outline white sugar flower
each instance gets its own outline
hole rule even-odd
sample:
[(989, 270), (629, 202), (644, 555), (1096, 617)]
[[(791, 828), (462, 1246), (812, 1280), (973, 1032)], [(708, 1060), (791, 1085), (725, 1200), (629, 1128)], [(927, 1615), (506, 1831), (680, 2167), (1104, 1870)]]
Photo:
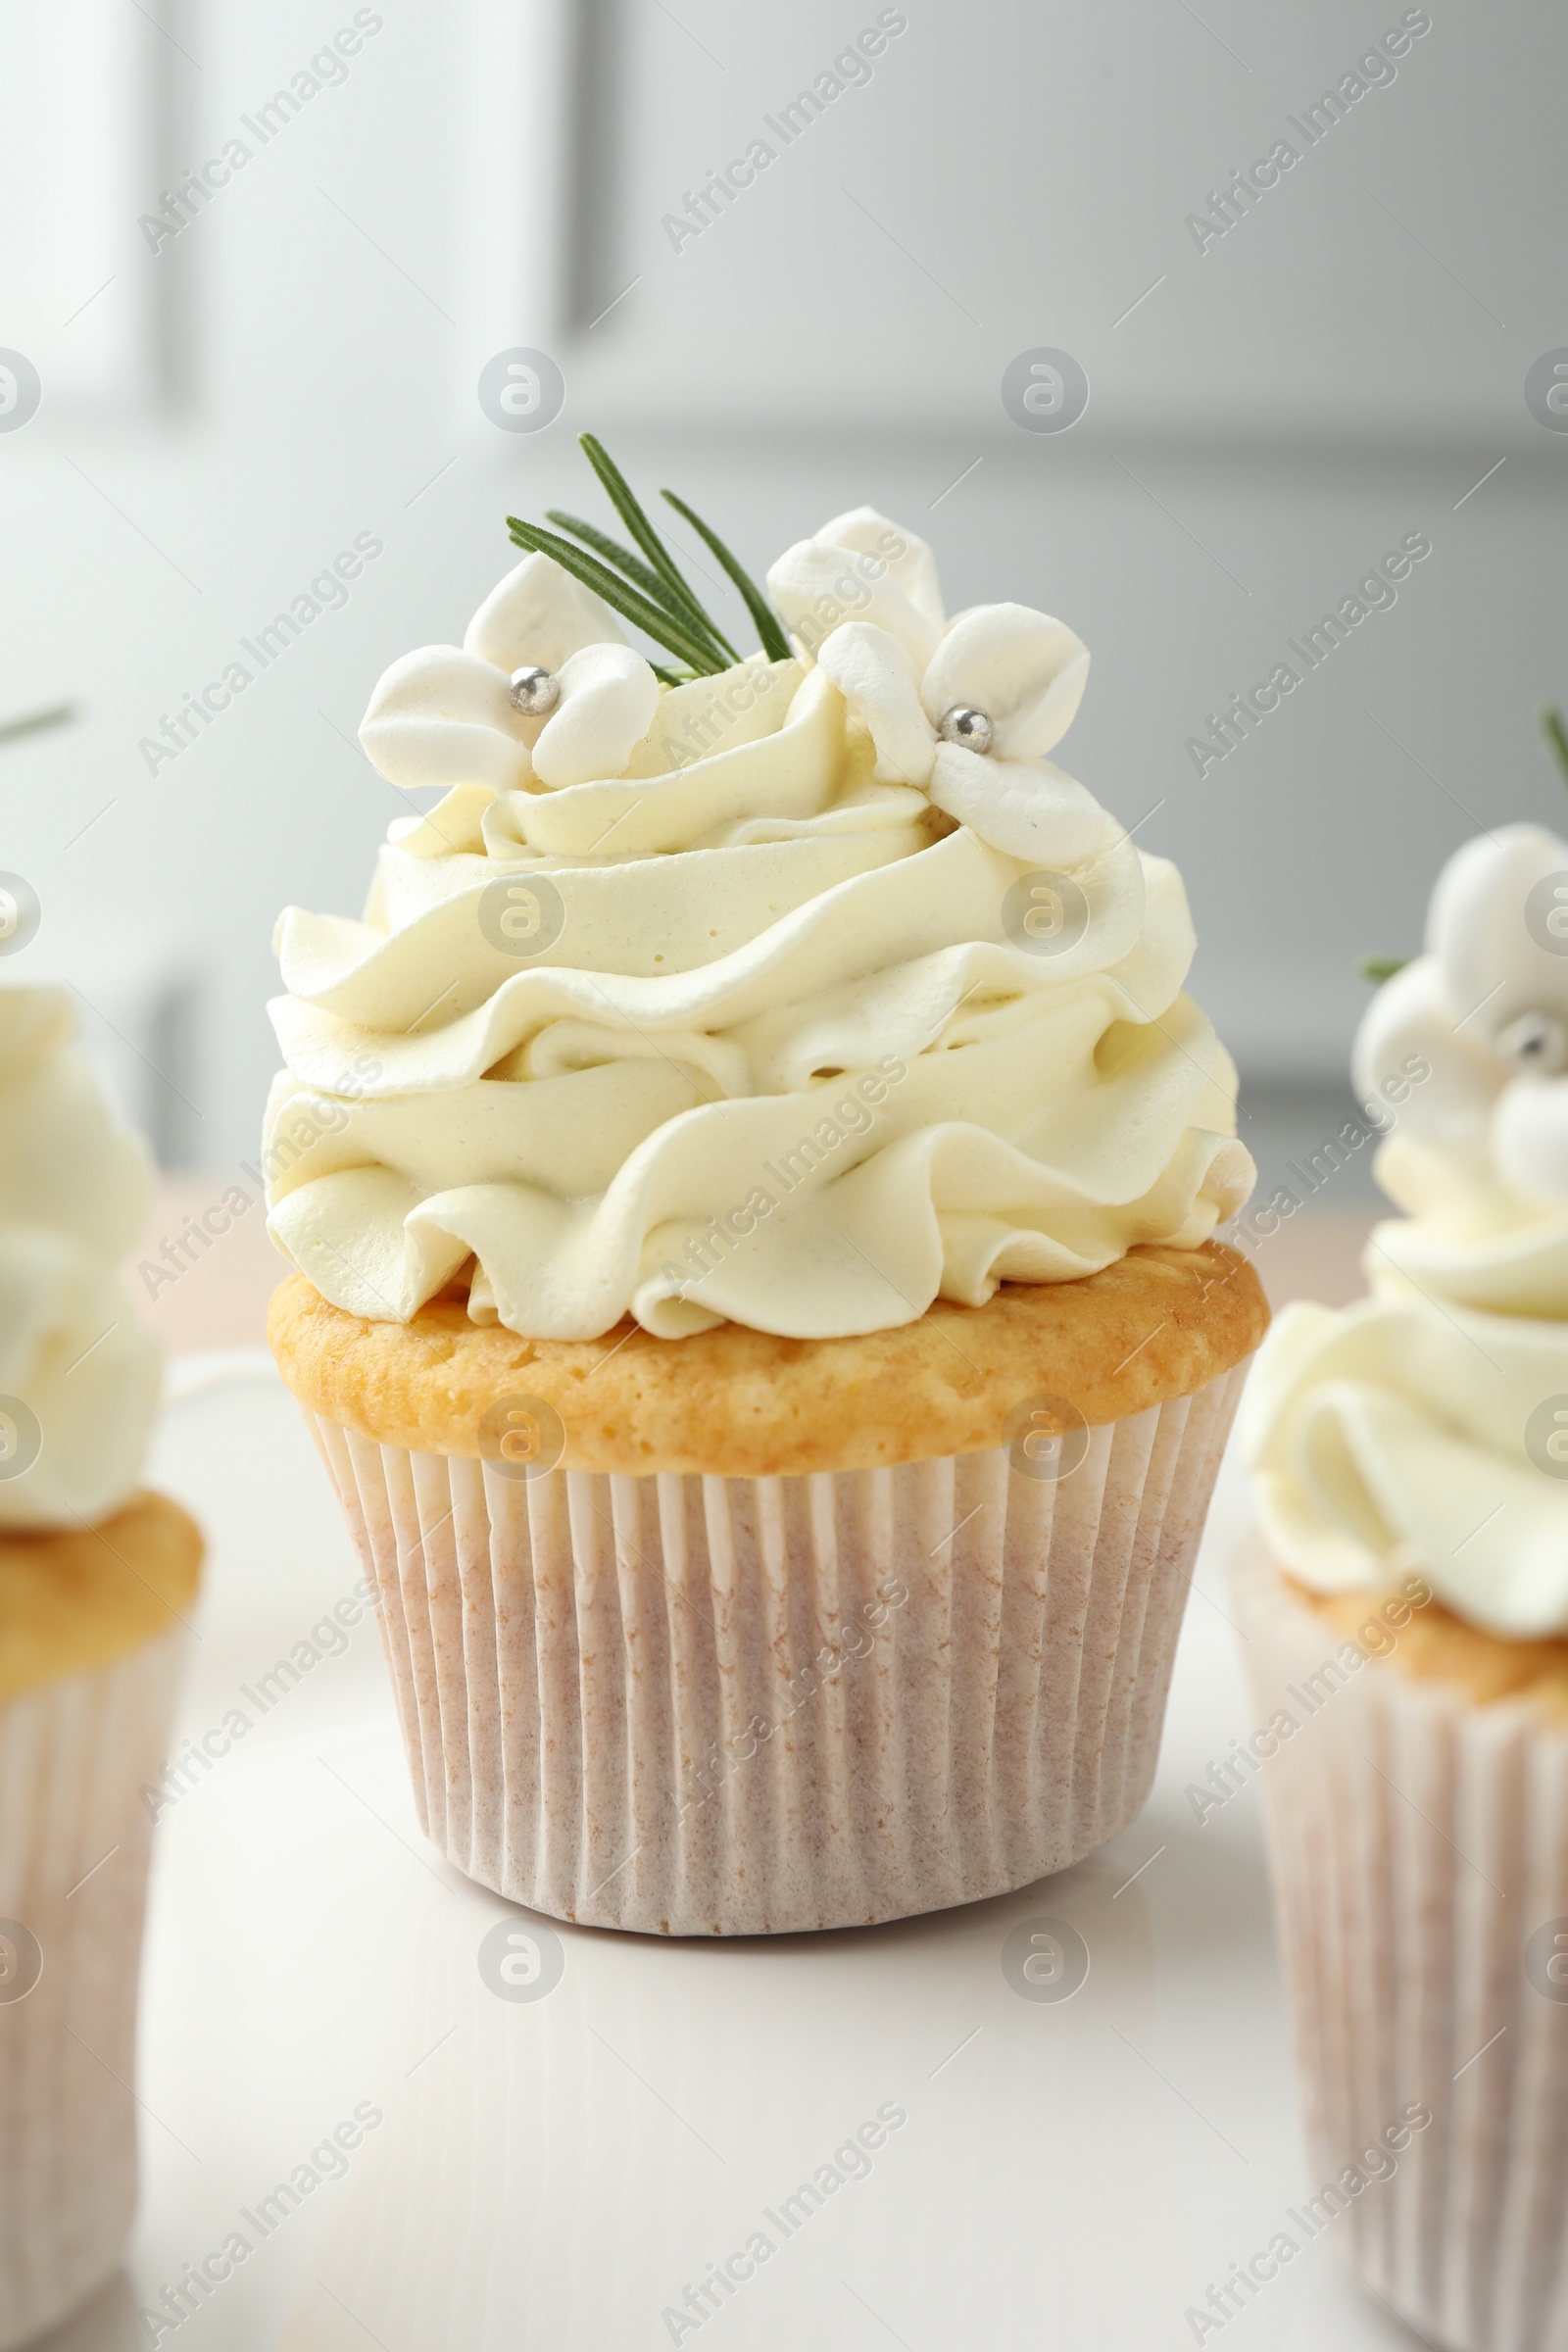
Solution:
[(627, 645), (611, 608), (545, 555), (533, 552), (503, 579), (470, 620), (463, 645), (422, 647), (394, 663), (377, 683), (362, 725), (360, 739), (377, 770), (403, 788), (479, 783), (502, 793), (535, 784), (556, 787), (619, 775), (651, 724), (661, 696), (650, 664)]
[(1469, 842), (1449, 860), (1434, 889), (1427, 925), (1427, 950), (1381, 987), (1357, 1036), (1354, 1067), (1357, 1084), (1368, 1097), (1407, 1084), (1412, 1063), (1428, 1065), (1431, 1074), (1416, 1085), (1401, 1112), (1406, 1134), (1444, 1155), (1472, 1181), (1499, 1183), (1513, 1194), (1552, 1203), (1568, 1200), (1568, 844), (1541, 826), (1519, 823)]
[(973, 607), (949, 622), (942, 604), (934, 560), (926, 544), (865, 506), (831, 520), (813, 537), (789, 548), (767, 574), (772, 600), (806, 660), (814, 660), (843, 694), (851, 718), (868, 731), (876, 749), (875, 778), (920, 786), (935, 804), (1000, 851), (1037, 865), (1070, 865), (1092, 856), (1102, 842), (1109, 820), (1089, 791), (1044, 757), (1067, 731), (1083, 695), (1089, 653), (1072, 629), (1043, 613), (1013, 603)]

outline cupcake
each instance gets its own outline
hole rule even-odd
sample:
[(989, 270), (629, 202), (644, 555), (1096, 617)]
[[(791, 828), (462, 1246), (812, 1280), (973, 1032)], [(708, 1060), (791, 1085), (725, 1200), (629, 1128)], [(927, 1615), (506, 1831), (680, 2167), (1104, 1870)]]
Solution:
[(1377, 1173), (1403, 1216), (1376, 1227), (1364, 1260), (1371, 1296), (1342, 1312), (1299, 1303), (1283, 1312), (1256, 1365), (1241, 1435), (1257, 1479), (1258, 1530), (1237, 1571), (1257, 1732), (1233, 1758), (1234, 1779), (1261, 1778), (1315, 2174), (1366, 2283), (1431, 2340), (1468, 2352), (1545, 2352), (1568, 2341), (1568, 842), (1522, 823), (1470, 842), (1447, 863), (1431, 900), (1426, 952), (1388, 978), (1363, 1022), (1353, 1058), (1362, 1098), (1395, 1105)]
[[(1234, 1067), (1183, 986), (1195, 944), (1181, 881), (1048, 759), (1081, 699), (1089, 655), (1064, 624), (1011, 603), (946, 617), (930, 549), (868, 508), (840, 516), (779, 559), (764, 596), (704, 522), (666, 493), (736, 586), (761, 643), (738, 656), (598, 443), (583, 443), (637, 551), (569, 514), (510, 527), (525, 551), (454, 645), (415, 651), (380, 679), (361, 731), (368, 756), (398, 789), (441, 788), (434, 807), (392, 823), (361, 923), (288, 909), (275, 938), (287, 993), (270, 1008), (285, 1061), (266, 1114), (270, 1232), (296, 1271), (274, 1297), (270, 1336), (382, 1597), (387, 1657), (425, 1829), (458, 1867), (512, 1898), (562, 1918), (668, 1934), (782, 1932), (899, 1917), (1026, 1885), (1114, 1837), (1148, 1793), (1186, 1583), (1241, 1376), (1267, 1317), (1252, 1272), (1211, 1235), (1248, 1196), (1252, 1164), (1234, 1137)], [(670, 658), (635, 651), (622, 619)]]
[(70, 999), (56, 990), (10, 988), (0, 992), (0, 2350), (30, 2339), (86, 2301), (117, 2266), (136, 2201), (135, 2008), (151, 1822), (139, 1792), (163, 1755), (202, 1544), (178, 1506), (136, 1484), (159, 1395), (159, 1354), (114, 1270), (139, 1230), (151, 1189), (145, 1151), (112, 1116), (89, 1063), (73, 1046)]

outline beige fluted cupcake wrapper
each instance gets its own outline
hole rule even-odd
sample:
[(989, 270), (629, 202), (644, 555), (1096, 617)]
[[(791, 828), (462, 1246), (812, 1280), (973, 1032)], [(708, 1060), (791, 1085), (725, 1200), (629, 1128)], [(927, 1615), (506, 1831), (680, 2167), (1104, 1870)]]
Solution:
[[(1235, 1579), (1258, 1726), (1282, 1708), (1298, 1727), (1261, 1767), (1281, 1939), (1302, 2080), (1314, 2179), (1334, 2182), (1348, 2166), (1368, 2179), (1334, 2215), (1364, 2282), (1434, 2342), (1460, 2352), (1568, 2352), (1568, 1736), (1520, 1702), (1478, 1708), (1461, 1690), (1418, 1681), (1385, 1658), (1352, 1665), (1342, 1637), (1298, 1600), (1257, 1544), (1238, 1562)], [(1385, 2180), (1358, 2159), (1410, 2105), (1430, 2112)], [(1387, 1649), (1382, 1634), (1361, 1649)]]
[(433, 1842), (466, 1874), (516, 1901), (565, 1920), (676, 1935), (772, 1933), (872, 1922), (954, 1905), (1030, 1883), (1095, 1850), (1135, 1817), (1151, 1786), (1186, 1587), (1245, 1366), (1192, 1396), (1083, 1435), (1084, 1456), (1068, 1477), (1018, 1475), (1004, 1449), (881, 1470), (759, 1480), (554, 1471), (527, 1479), (479, 1458), (409, 1453), (309, 1415), (368, 1570), (380, 1586), (384, 1642), (421, 1818)]
[(0, 2352), (27, 2340), (71, 2313), (115, 2270), (129, 2231), (136, 2203), (135, 2016), (151, 1822), (138, 1790), (155, 1778), (166, 1746), (181, 1654), (176, 1628), (99, 1671), (41, 1686), (0, 1706)]

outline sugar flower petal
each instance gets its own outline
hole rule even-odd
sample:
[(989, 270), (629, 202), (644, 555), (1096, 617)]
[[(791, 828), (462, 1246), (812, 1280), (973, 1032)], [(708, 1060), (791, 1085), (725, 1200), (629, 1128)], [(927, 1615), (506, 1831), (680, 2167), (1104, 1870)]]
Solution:
[(571, 655), (593, 644), (624, 645), (625, 637), (611, 608), (546, 555), (532, 552), (502, 579), (473, 615), (464, 639), (464, 649), (511, 676), (517, 667), (534, 664), (556, 672)]
[(538, 781), (552, 788), (616, 777), (624, 770), (633, 751), (649, 729), (660, 701), (659, 684), (649, 663), (625, 645), (591, 644), (570, 655), (560, 666), (561, 700), (533, 744), (532, 766)]
[[(1439, 961), (1431, 955), (1416, 957), (1378, 989), (1358, 1028), (1352, 1057), (1352, 1078), (1361, 1102), (1398, 1103), (1401, 1125), (1442, 1152), (1484, 1167), (1488, 1121), (1507, 1072), (1468, 1023), (1459, 1029)], [(1412, 1089), (1410, 1068), (1423, 1068), (1428, 1074)]]
[[(868, 621), (894, 635), (923, 671), (943, 630), (940, 599), (931, 612), (933, 582), (902, 557), (907, 578), (900, 579), (888, 558), (872, 548), (852, 548), (820, 534), (813, 539), (797, 539), (768, 570), (768, 593), (805, 661), (813, 661), (832, 631), (850, 621)], [(883, 529), (897, 531), (891, 521)]]
[(1089, 652), (1070, 627), (1021, 605), (1005, 603), (974, 607), (955, 620), (934, 652), (925, 674), (921, 700), (934, 726), (955, 704), (983, 710), (994, 723), (994, 754), (1009, 760), (1035, 760), (1050, 752), (1067, 731), (1081, 702), (1089, 668)]
[(892, 521), (870, 506), (863, 505), (829, 520), (813, 535), (816, 540), (832, 543), (886, 564), (888, 574), (910, 604), (940, 632), (947, 623), (934, 555), (926, 541)]
[[(1550, 886), (1558, 876), (1568, 877), (1568, 844), (1542, 825), (1514, 822), (1465, 844), (1448, 862), (1434, 889), (1428, 920), (1428, 947), (1437, 959), (1455, 1018), (1466, 1015), (1466, 1027), (1489, 1046), (1524, 1012), (1545, 1011), (1568, 1021), (1568, 895), (1556, 900)], [(1539, 887), (1546, 902), (1531, 920), (1529, 912)]]
[(420, 648), (393, 663), (377, 683), (360, 729), (360, 739), (374, 766), (393, 783), (405, 789), (480, 781), (504, 792), (524, 784), (532, 773), (526, 738), (538, 722), (525, 722), (508, 702), (508, 675), (474, 655), (450, 645)]
[(933, 803), (970, 829), (990, 847), (1037, 867), (1070, 868), (1092, 858), (1104, 844), (1112, 828), (1106, 812), (1083, 785), (1048, 761), (1014, 761), (943, 743), (938, 745), (929, 795)]
[(936, 731), (921, 709), (919, 673), (906, 646), (889, 631), (867, 622), (848, 622), (834, 631), (821, 647), (818, 665), (840, 691), (852, 718), (867, 728), (876, 746), (875, 779), (924, 786), (930, 778), (936, 750)]
[(1492, 1129), (1493, 1151), (1500, 1177), (1525, 1199), (1560, 1203), (1568, 1200), (1568, 1079), (1514, 1079), (1498, 1097)]

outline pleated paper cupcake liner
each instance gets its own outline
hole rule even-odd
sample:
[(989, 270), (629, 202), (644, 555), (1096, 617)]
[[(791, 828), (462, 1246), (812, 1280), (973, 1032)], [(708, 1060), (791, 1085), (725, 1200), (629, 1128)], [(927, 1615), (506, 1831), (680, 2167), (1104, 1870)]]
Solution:
[(62, 2320), (99, 2288), (121, 2258), (136, 2204), (135, 2017), (151, 1823), (139, 1789), (154, 1779), (166, 1748), (181, 1656), (177, 1628), (96, 1672), (46, 1684), (0, 1706), (0, 2352), (7, 2352)]
[(1152, 1779), (1175, 1642), (1191, 1569), (1245, 1366), (1192, 1396), (1088, 1433), (1085, 1458), (1059, 1480), (1019, 1474), (1002, 1449), (890, 1469), (767, 1479), (566, 1472), (524, 1478), (474, 1457), (410, 1453), (309, 1415), (382, 1608), (379, 1618), (421, 1817), (430, 1838), (461, 1870), (517, 1902), (565, 1920), (672, 1935), (775, 1933), (874, 1922), (966, 1902), (1031, 1883), (1102, 1845), (1138, 1813)]
[(1322, 2199), (1364, 2282), (1429, 2339), (1455, 2352), (1568, 2352), (1568, 1735), (1520, 1701), (1478, 1707), (1462, 1690), (1414, 1679), (1386, 1658), (1352, 1664), (1342, 1636), (1293, 1595), (1259, 1543), (1239, 1561), (1235, 1578), (1258, 1726), (1283, 1709), (1298, 1726), (1259, 1770), (1314, 2177), (1340, 2190)]

